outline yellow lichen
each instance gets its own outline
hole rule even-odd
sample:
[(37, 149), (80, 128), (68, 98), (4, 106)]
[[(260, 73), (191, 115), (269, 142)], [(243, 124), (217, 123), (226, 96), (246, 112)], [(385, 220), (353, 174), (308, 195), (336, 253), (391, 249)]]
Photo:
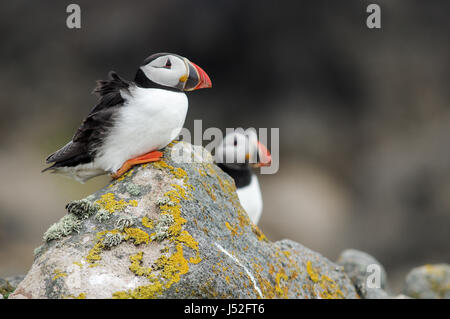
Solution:
[[(307, 272), (311, 280), (321, 288), (318, 294), (320, 298), (325, 299), (337, 299), (344, 298), (344, 295), (335, 281), (326, 275), (320, 275), (317, 271), (313, 269), (311, 261), (307, 261)], [(311, 291), (316, 292), (312, 288)]]
[(176, 247), (176, 251), (173, 255), (169, 257), (163, 256), (159, 257), (155, 263), (160, 270), (161, 268), (161, 276), (166, 279), (169, 279), (165, 286), (168, 288), (174, 283), (180, 281), (180, 276), (187, 273), (189, 269), (188, 262), (183, 255), (183, 247), (180, 243)]
[(201, 183), (203, 187), (213, 201), (216, 201), (217, 197), (215, 195), (213, 190), (211, 186), (202, 181)]
[(323, 299), (340, 299), (344, 298), (344, 294), (342, 292), (339, 288), (336, 282), (329, 277), (325, 275), (322, 275), (320, 280), (320, 284), (319, 284), (322, 289), (322, 290), (319, 294), (319, 296)]
[[(92, 248), (90, 250), (85, 258), (87, 262), (93, 264), (98, 261), (101, 260), (101, 252), (105, 247), (103, 243), (104, 236), (108, 233), (113, 234), (118, 234), (120, 230), (105, 230), (107, 231), (98, 232), (96, 235), (96, 242)], [(92, 264), (90, 267), (93, 266)]]
[(89, 254), (85, 257), (86, 261), (92, 264), (96, 262), (97, 261), (101, 260), (101, 252), (104, 247), (103, 243), (100, 241), (98, 241), (88, 253)]
[(311, 261), (307, 261), (306, 267), (307, 271), (308, 274), (311, 280), (316, 283), (317, 282), (319, 281), (319, 274), (317, 273), (313, 270)]
[(238, 218), (239, 224), (241, 228), (246, 226), (250, 224), (250, 220), (247, 214), (243, 215), (245, 214), (240, 213), (240, 210), (238, 210)]
[(55, 275), (52, 280), (55, 280), (62, 277), (66, 277), (67, 275), (67, 273), (63, 272), (58, 269), (55, 269), (54, 272)]
[(260, 229), (259, 227), (253, 224), (252, 225), (252, 231), (257, 237), (259, 241), (263, 241), (268, 242), (268, 240), (266, 236), (264, 234)]
[(96, 203), (100, 205), (100, 207), (111, 213), (123, 210), (125, 207), (130, 206), (136, 207), (139, 203), (135, 200), (131, 200), (128, 202), (122, 199), (118, 200), (115, 199), (115, 195), (112, 193), (107, 193), (102, 195), (100, 199), (95, 202)]
[(142, 225), (147, 228), (153, 229), (154, 228), (153, 221), (151, 220), (146, 216), (144, 216), (141, 221)]
[(178, 194), (184, 199), (188, 199), (186, 191), (183, 187), (177, 184), (172, 184), (170, 185), (176, 189)]
[(113, 299), (153, 299), (158, 297), (163, 290), (163, 285), (158, 281), (155, 282), (149, 285), (137, 287), (137, 288), (130, 292), (121, 291), (113, 293)]
[[(181, 200), (189, 200), (191, 196), (188, 191), (194, 189), (188, 182), (187, 174), (183, 169), (174, 167), (168, 164), (163, 160), (150, 164), (155, 168), (163, 170), (168, 170), (176, 179), (183, 179), (184, 183), (184, 187), (178, 184), (171, 184), (172, 188), (163, 195), (169, 199), (165, 204), (160, 204), (161, 215), (166, 214), (173, 216), (173, 222), (168, 231), (169, 235), (168, 239), (175, 244), (175, 252), (170, 256), (162, 255), (155, 261), (156, 271), (160, 271), (158, 277), (148, 269), (141, 266), (142, 258), (142, 254), (134, 255), (130, 257), (131, 263), (130, 270), (137, 275), (141, 276), (145, 276), (150, 280), (150, 284), (139, 287), (131, 291), (123, 291), (114, 293), (112, 298), (155, 298), (159, 296), (163, 289), (167, 289), (175, 283), (179, 281), (181, 276), (189, 271), (189, 263), (194, 264), (199, 263), (201, 260), (199, 252), (198, 243), (187, 231), (183, 230), (183, 225), (188, 221), (181, 216)], [(183, 251), (183, 246), (193, 250), (196, 255), (188, 260), (184, 257)], [(143, 226), (148, 228), (153, 227), (148, 218), (144, 217), (142, 221)]]
[(287, 298), (288, 291), (288, 287), (287, 286), (283, 287), (281, 284), (281, 280), (288, 281), (288, 277), (286, 274), (284, 269), (282, 268), (281, 267), (279, 271), (276, 275), (275, 280), (275, 291), (278, 296)]
[(127, 203), (131, 206), (136, 207), (138, 206), (138, 204), (137, 200), (131, 200)]
[(158, 161), (151, 164), (154, 168), (161, 169), (168, 169), (173, 176), (180, 179), (183, 179), (187, 177), (187, 173), (182, 169), (180, 168), (176, 168), (168, 164), (163, 160)]
[(141, 265), (143, 256), (143, 252), (139, 252), (138, 254), (130, 256), (131, 265), (129, 267), (130, 270), (134, 273), (139, 276), (143, 276), (148, 277), (151, 273), (152, 269), (150, 268), (142, 267)]
[(134, 169), (131, 169), (125, 173), (114, 181), (118, 182), (124, 180), (125, 178), (129, 176), (133, 173)]
[(192, 249), (196, 252), (196, 257), (191, 257), (189, 260), (190, 263), (197, 264), (202, 260), (199, 253), (198, 242), (186, 231), (182, 231), (178, 237), (177, 236), (176, 241), (182, 243), (186, 246)]
[(180, 204), (182, 196), (186, 194), (182, 193), (179, 193), (176, 188), (165, 193), (165, 196), (167, 196), (172, 204), (171, 206), (167, 204), (160, 206), (161, 212), (163, 214), (171, 214), (175, 222), (169, 227), (169, 231), (172, 236), (177, 236), (181, 233), (182, 226), (188, 221), (181, 216), (181, 212), (180, 210), (181, 206)]
[(138, 245), (142, 243), (144, 243), (148, 244), (150, 239), (150, 236), (144, 231), (138, 228), (125, 228), (124, 230), (125, 234), (125, 238), (126, 240), (130, 239), (134, 239), (134, 244)]
[(238, 234), (236, 228), (232, 227), (228, 222), (225, 222), (225, 226), (229, 229), (232, 235), (234, 236)]

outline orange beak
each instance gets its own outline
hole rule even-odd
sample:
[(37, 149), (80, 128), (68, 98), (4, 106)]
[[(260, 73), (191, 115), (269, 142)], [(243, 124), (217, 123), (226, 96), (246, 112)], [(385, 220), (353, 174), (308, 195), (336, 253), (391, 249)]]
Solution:
[(257, 142), (259, 159), (258, 163), (255, 164), (255, 167), (268, 166), (270, 166), (271, 162), (271, 155), (269, 151), (266, 147), (266, 146), (261, 143), (259, 141)]
[(206, 72), (204, 70), (194, 63), (190, 61), (187, 61), (187, 62), (189, 66), (189, 75), (184, 88), (185, 91), (191, 91), (204, 88), (211, 88), (212, 84), (210, 79)]

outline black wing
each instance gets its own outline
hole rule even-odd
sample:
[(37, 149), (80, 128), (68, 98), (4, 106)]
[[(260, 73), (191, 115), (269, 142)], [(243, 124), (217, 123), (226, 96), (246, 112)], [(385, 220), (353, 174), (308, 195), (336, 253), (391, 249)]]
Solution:
[(77, 165), (91, 162), (95, 156), (96, 149), (100, 146), (106, 135), (113, 124), (113, 116), (117, 109), (124, 105), (124, 100), (120, 93), (120, 90), (129, 90), (130, 83), (122, 79), (114, 72), (109, 73), (110, 80), (106, 80), (97, 81), (97, 86), (93, 92), (99, 94), (100, 98), (99, 101), (84, 120), (70, 142), (60, 149), (47, 157), (46, 163), (54, 163), (51, 167), (45, 168), (42, 172), (59, 167), (75, 166)]

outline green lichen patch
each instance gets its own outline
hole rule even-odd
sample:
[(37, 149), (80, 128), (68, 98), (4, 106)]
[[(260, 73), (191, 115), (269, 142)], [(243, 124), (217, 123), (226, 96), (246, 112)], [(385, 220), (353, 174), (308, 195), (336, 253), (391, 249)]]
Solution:
[(107, 221), (111, 218), (111, 213), (106, 210), (101, 208), (102, 209), (99, 209), (95, 216), (95, 218), (98, 222), (103, 223)]
[(137, 185), (131, 182), (127, 182), (125, 187), (127, 192), (132, 196), (137, 196), (141, 195), (142, 191), (140, 187)]
[(52, 224), (49, 228), (44, 234), (43, 239), (47, 242), (60, 239), (63, 237), (68, 236), (74, 232), (79, 233), (81, 229), (82, 225), (82, 221), (75, 215), (70, 213), (61, 218), (57, 223)]
[(134, 225), (134, 221), (132, 217), (131, 216), (123, 215), (124, 216), (120, 216), (116, 222), (116, 227), (122, 231), (126, 228), (128, 228)]
[(119, 233), (114, 233), (116, 234), (111, 233), (107, 233), (104, 237), (103, 240), (103, 244), (105, 247), (106, 248), (110, 248), (119, 245), (124, 239), (124, 237)]
[(84, 199), (80, 199), (82, 200), (76, 200), (69, 202), (66, 206), (66, 208), (68, 212), (73, 214), (79, 218), (83, 220), (88, 218), (96, 213), (97, 213), (100, 208), (98, 204), (90, 202), (91, 201)]
[(156, 200), (156, 205), (159, 206), (165, 206), (163, 205), (171, 206), (175, 206), (176, 204), (177, 203), (171, 202), (169, 197), (165, 196)]
[(160, 215), (156, 224), (154, 228), (155, 232), (151, 235), (151, 240), (155, 240), (159, 242), (160, 242), (169, 237), (169, 229), (174, 223), (174, 219), (172, 215), (168, 214), (160, 214)]
[(40, 246), (35, 248), (33, 252), (34, 256), (34, 257), (38, 257), (44, 250), (44, 245), (40, 245)]

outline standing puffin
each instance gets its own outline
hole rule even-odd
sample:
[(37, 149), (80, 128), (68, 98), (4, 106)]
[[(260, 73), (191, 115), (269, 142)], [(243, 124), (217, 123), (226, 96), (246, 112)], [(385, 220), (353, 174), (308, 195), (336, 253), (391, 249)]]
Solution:
[(118, 178), (134, 165), (160, 160), (162, 155), (159, 151), (177, 137), (183, 127), (188, 107), (188, 100), (184, 91), (191, 91), (212, 86), (209, 76), (200, 67), (181, 56), (169, 53), (157, 53), (148, 57), (139, 68), (133, 82), (124, 80), (114, 72), (109, 73), (110, 80), (104, 81), (98, 81), (94, 92), (99, 95), (99, 101), (84, 120), (70, 142), (47, 158), (45, 162), (54, 164), (43, 170), (66, 175), (82, 183), (91, 178), (102, 174), (111, 173), (113, 178)]
[[(256, 133), (250, 130), (250, 134), (245, 134), (238, 132), (234, 132), (226, 136), (216, 149), (215, 156), (216, 163), (222, 170), (233, 178), (235, 183), (238, 196), (242, 206), (249, 216), (251, 221), (256, 225), (261, 217), (263, 206), (262, 197), (258, 180), (252, 169), (263, 166), (269, 166), (271, 163), (271, 154), (264, 145), (257, 140)], [(245, 161), (239, 161), (240, 154), (244, 156), (240, 156)]]

